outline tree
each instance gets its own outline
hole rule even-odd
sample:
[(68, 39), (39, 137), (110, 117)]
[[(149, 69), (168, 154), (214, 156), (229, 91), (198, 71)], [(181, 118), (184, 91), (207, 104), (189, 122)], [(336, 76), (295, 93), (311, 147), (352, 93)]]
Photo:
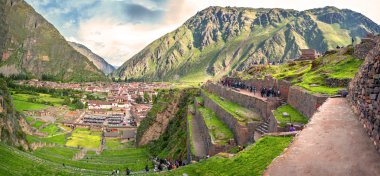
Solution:
[(148, 93), (146, 92), (144, 92), (144, 102), (148, 103), (150, 101), (150, 97)]
[(139, 103), (139, 104), (143, 102), (143, 97), (142, 99), (141, 95), (138, 95), (135, 101), (137, 102), (135, 103)]

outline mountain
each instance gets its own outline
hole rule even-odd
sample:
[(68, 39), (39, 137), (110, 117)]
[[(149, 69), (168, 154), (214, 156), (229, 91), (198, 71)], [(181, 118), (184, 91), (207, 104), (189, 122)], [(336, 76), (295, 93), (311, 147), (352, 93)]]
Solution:
[(115, 77), (127, 78), (131, 80), (144, 80), (159, 81), (163, 80), (202, 81), (212, 78), (217, 78), (229, 73), (233, 70), (243, 70), (254, 63), (263, 63), (267, 61), (283, 62), (285, 60), (297, 58), (300, 54), (300, 49), (312, 48), (321, 53), (329, 49), (350, 44), (352, 36), (357, 40), (369, 33), (380, 33), (380, 26), (361, 14), (347, 9), (338, 9), (334, 7), (327, 7), (302, 11), (279, 9), (262, 9), (227, 7), (209, 7), (193, 16), (177, 29), (154, 41), (141, 51), (128, 60), (111, 74)]
[(92, 61), (98, 69), (102, 71), (107, 75), (114, 71), (115, 69), (114, 67), (107, 62), (101, 57), (94, 53), (89, 49), (85, 46), (81, 44), (73, 42), (69, 42), (70, 45), (76, 50), (80, 53), (88, 58), (88, 60)]
[(84, 56), (72, 48), (56, 28), (35, 11), (32, 7), (23, 0), (0, 0), (0, 52), (2, 55), (0, 65), (0, 73), (7, 76), (16, 76), (58, 81), (87, 81), (106, 80), (107, 78), (95, 65)]

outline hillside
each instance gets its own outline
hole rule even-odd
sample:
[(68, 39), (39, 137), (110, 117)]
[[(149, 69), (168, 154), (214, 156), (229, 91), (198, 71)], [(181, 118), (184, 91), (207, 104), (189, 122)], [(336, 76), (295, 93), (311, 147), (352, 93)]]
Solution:
[(97, 68), (107, 75), (114, 71), (115, 69), (114, 67), (107, 62), (101, 57), (94, 53), (89, 49), (85, 46), (81, 44), (73, 42), (69, 42), (70, 45), (76, 50), (80, 53), (88, 58), (88, 60), (89, 60), (94, 63)]
[(6, 82), (2, 79), (0, 79), (0, 99), (1, 97), (0, 104), (0, 142), (2, 142), (12, 146), (27, 150), (29, 147), (25, 139), (25, 135), (23, 131), (22, 130), (21, 124), (25, 121), (21, 114), (19, 112), (18, 113), (14, 107), (12, 98), (9, 93)]
[(210, 7), (197, 13), (176, 30), (165, 35), (153, 42), (126, 62), (111, 74), (115, 77), (127, 78), (131, 80), (150, 80), (159, 81), (163, 80), (198, 81), (204, 81), (213, 77), (220, 77), (229, 73), (233, 70), (243, 70), (254, 63), (275, 62), (281, 62), (298, 57), (302, 48), (313, 48), (322, 53), (327, 50), (334, 48), (338, 45), (343, 46), (350, 44), (352, 36), (357, 40), (369, 33), (380, 33), (380, 26), (361, 14), (347, 9), (340, 10), (334, 7), (328, 7), (303, 11), (276, 9), (261, 9), (226, 7)]
[(84, 56), (72, 48), (55, 27), (46, 20), (29, 5), (23, 0), (2, 0), (0, 3), (1, 25), (0, 30), (0, 52), (2, 56), (0, 64), (0, 73), (7, 76), (12, 75), (22, 77), (35, 78), (58, 81), (87, 81), (106, 80), (105, 75), (90, 61)]

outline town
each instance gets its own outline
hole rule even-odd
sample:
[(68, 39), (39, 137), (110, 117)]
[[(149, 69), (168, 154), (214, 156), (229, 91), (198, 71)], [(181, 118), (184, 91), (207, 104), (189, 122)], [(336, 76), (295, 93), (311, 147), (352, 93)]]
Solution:
[(72, 129), (79, 128), (87, 128), (93, 131), (99, 131), (103, 132), (102, 136), (105, 137), (119, 138), (123, 140), (130, 141), (135, 138), (137, 128), (142, 120), (146, 117), (147, 113), (151, 109), (154, 97), (157, 95), (157, 90), (168, 87), (168, 85), (164, 83), (140, 83), (136, 82), (132, 83), (106, 83), (102, 82), (94, 83), (62, 83), (34, 80), (23, 80), (16, 82), (17, 85), (30, 86), (39, 88), (42, 87), (52, 89), (64, 89), (75, 90), (93, 94), (97, 97), (92, 100), (84, 95), (82, 96), (80, 101), (84, 104), (83, 109), (70, 110), (70, 108), (66, 106), (52, 106), (52, 107), (40, 110), (33, 110), (25, 111), (26, 115), (30, 116), (36, 119), (50, 119), (46, 117), (54, 118), (56, 123), (60, 123), (64, 126)]

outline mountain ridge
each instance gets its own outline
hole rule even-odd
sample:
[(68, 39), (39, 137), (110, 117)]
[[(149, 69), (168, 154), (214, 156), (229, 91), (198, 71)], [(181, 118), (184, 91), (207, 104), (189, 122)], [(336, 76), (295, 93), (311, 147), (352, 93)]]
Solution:
[(105, 59), (95, 53), (84, 45), (79, 43), (69, 41), (68, 43), (76, 50), (80, 53), (85, 56), (92, 62), (93, 62), (96, 67), (102, 71), (107, 75), (114, 71), (115, 70), (114, 66), (113, 66), (106, 61), (105, 60)]
[(0, 73), (6, 76), (12, 76), (24, 78), (33, 78), (57, 81), (89, 81), (108, 80), (106, 76), (91, 62), (84, 56), (71, 47), (55, 27), (39, 14), (27, 3), (23, 0), (2, 0), (0, 3), (0, 14), (4, 14), (0, 18), (1, 27), (0, 28), (0, 39), (2, 40), (0, 48), (2, 56), (0, 64)]
[(334, 48), (338, 45), (343, 46), (351, 44), (351, 36), (357, 40), (369, 33), (380, 33), (380, 26), (361, 14), (350, 10), (331, 7), (318, 8), (301, 11), (281, 9), (247, 8), (223, 7), (213, 6), (200, 11), (175, 30), (154, 41), (127, 61), (112, 73), (113, 77), (126, 78), (132, 80), (146, 80), (157, 81), (178, 79), (182, 81), (203, 81), (213, 78), (217, 78), (230, 73), (234, 70), (243, 70), (254, 63), (275, 62), (282, 62), (286, 60), (297, 58), (300, 54), (300, 49), (307, 48), (313, 48), (320, 52)]

